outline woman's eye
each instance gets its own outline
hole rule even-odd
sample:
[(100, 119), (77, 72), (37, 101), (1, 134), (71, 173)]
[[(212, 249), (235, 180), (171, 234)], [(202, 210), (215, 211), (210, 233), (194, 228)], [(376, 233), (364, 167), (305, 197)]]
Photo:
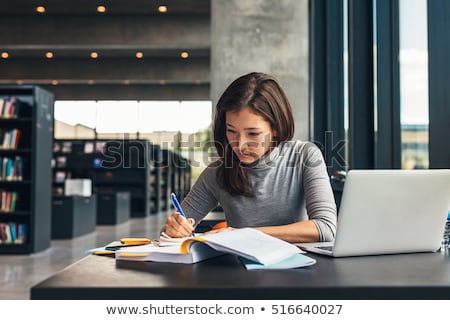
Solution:
[(251, 132), (250, 131), (249, 136), (251, 136), (255, 137), (260, 135), (262, 133), (256, 132)]
[(228, 129), (227, 128), (227, 132), (231, 134), (235, 134), (236, 132), (234, 130)]

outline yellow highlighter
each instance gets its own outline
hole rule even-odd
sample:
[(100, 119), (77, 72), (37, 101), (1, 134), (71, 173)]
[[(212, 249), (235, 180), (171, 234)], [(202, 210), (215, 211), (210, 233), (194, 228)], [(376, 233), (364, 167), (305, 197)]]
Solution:
[(124, 238), (120, 239), (120, 241), (123, 245), (127, 246), (140, 245), (151, 244), (152, 242), (152, 240), (145, 238)]
[(144, 257), (148, 256), (148, 253), (119, 253), (119, 256), (122, 257)]
[(104, 250), (101, 250), (93, 252), (95, 255), (114, 255), (115, 253), (114, 251)]

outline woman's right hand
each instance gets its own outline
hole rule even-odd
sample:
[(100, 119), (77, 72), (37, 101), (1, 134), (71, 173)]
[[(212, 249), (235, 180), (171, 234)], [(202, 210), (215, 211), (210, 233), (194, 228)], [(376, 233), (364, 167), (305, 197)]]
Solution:
[(186, 219), (177, 211), (167, 218), (166, 223), (164, 227), (164, 232), (169, 236), (174, 238), (178, 238), (190, 236), (194, 231), (195, 220), (191, 218)]

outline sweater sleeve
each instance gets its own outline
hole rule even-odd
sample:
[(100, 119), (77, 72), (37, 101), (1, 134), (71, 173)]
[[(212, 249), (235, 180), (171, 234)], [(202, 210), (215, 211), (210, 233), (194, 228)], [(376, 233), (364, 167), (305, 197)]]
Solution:
[(197, 225), (212, 209), (218, 206), (218, 193), (216, 179), (216, 171), (214, 166), (211, 165), (202, 171), (196, 182), (182, 202), (181, 205), (187, 217), (195, 220)]
[(336, 232), (337, 214), (336, 205), (324, 160), (322, 154), (316, 145), (308, 142), (306, 149), (303, 170), (303, 186), (305, 194), (305, 200), (306, 208), (309, 219), (315, 223), (318, 229), (320, 236), (320, 241), (333, 241)]

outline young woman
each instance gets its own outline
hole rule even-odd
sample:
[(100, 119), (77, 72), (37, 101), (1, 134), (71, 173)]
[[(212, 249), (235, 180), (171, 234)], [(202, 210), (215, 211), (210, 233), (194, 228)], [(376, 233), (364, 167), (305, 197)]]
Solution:
[(189, 236), (198, 222), (219, 204), (224, 210), (228, 229), (251, 227), (289, 242), (305, 242), (330, 241), (334, 239), (337, 218), (335, 202), (325, 164), (320, 150), (311, 142), (291, 141), (294, 131), (294, 121), (291, 106), (283, 89), (274, 77), (261, 73), (251, 73), (234, 80), (221, 96), (216, 107), (213, 126), (215, 146), (220, 159), (209, 165), (201, 174), (181, 205), (188, 219), (175, 212), (167, 218), (164, 230), (169, 237), (180, 237)]

